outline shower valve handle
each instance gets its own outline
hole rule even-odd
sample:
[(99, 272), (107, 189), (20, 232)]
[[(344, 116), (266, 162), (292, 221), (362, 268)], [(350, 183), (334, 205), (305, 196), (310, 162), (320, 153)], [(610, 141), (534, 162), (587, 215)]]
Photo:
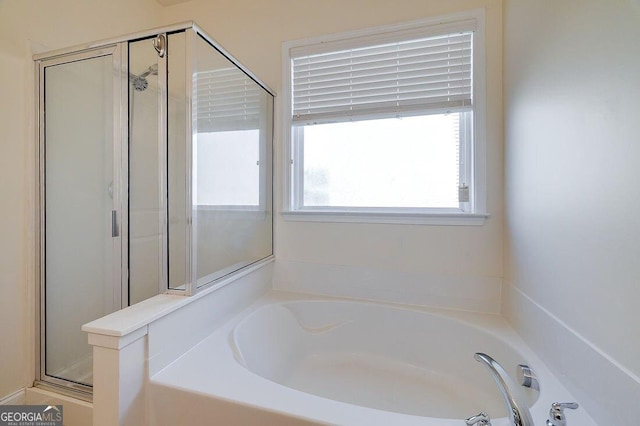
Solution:
[(550, 418), (547, 422), (547, 426), (566, 426), (567, 422), (564, 413), (564, 409), (568, 408), (571, 409), (577, 409), (579, 405), (574, 402), (568, 403), (564, 403), (554, 402), (550, 410), (549, 414)]

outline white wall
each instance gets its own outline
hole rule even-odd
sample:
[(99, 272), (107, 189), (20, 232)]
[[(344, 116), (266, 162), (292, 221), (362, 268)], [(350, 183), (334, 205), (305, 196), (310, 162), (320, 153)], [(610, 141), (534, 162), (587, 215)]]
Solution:
[(640, 82), (640, 4), (631, 0), (506, 0), (505, 5), (505, 102), (506, 183), (508, 278), (505, 289), (504, 310), (518, 330), (530, 340), (600, 424), (635, 424), (640, 413), (640, 340), (638, 336), (640, 288), (640, 200), (638, 160), (640, 156)]
[[(488, 131), (487, 135), (488, 207), (491, 218), (482, 227), (454, 227), (432, 226), (287, 222), (277, 213), (275, 234), (278, 280), (297, 283), (305, 274), (290, 275), (291, 270), (322, 270), (332, 276), (344, 275), (338, 270), (346, 265), (354, 279), (361, 279), (360, 295), (368, 294), (370, 290), (382, 291), (381, 286), (392, 292), (410, 294), (423, 293), (425, 301), (446, 300), (448, 295), (460, 298), (474, 292), (476, 285), (481, 286), (488, 299), (460, 305), (473, 309), (498, 310), (502, 271), (502, 130), (501, 59), (502, 49), (501, 0), (428, 1), (420, 0), (334, 0), (312, 1), (284, 0), (261, 1), (249, 0), (195, 0), (165, 8), (164, 18), (166, 23), (192, 19), (280, 95), (282, 75), (281, 56), (282, 43), (286, 41), (388, 24), (398, 23), (483, 7), (487, 9), (487, 76)], [(283, 161), (281, 119), (282, 101), (276, 97), (276, 129), (275, 133), (277, 190), (276, 210), (281, 209)], [(396, 272), (411, 275), (404, 283), (373, 283), (365, 277), (372, 271), (379, 271), (381, 275)]]
[[(0, 254), (0, 332), (0, 400), (24, 386), (28, 338), (25, 332), (28, 322), (26, 311), (26, 282), (28, 274), (25, 266), (27, 251), (27, 226), (25, 219), (27, 208), (25, 193), (27, 189), (24, 173), (26, 159), (23, 145), (26, 131), (25, 126), (26, 101), (24, 88), (26, 83), (24, 64), (20, 56), (4, 48), (4, 36), (0, 36), (0, 87), (4, 101), (0, 101)], [(4, 13), (2, 4), (0, 4), (0, 22)], [(0, 33), (4, 24), (0, 23)], [(11, 116), (14, 121), (6, 121)]]
[(0, 142), (0, 295), (0, 399), (30, 384), (34, 373), (33, 346), (35, 325), (33, 321), (34, 275), (33, 271), (34, 205), (33, 199), (35, 176), (33, 125), (33, 69), (32, 54), (43, 51), (111, 37), (159, 25), (161, 8), (154, 0), (126, 0), (79, 2), (71, 0), (41, 1), (33, 0), (0, 0)]

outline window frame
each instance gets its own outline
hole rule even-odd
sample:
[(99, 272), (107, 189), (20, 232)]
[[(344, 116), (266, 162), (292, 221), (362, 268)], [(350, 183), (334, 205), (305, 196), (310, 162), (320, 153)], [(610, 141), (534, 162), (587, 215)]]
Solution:
[[(333, 222), (423, 224), (442, 225), (483, 225), (488, 215), (486, 211), (486, 161), (485, 50), (485, 11), (480, 9), (401, 24), (368, 29), (283, 43), (283, 140), (284, 146), (283, 207), (282, 214), (285, 220)], [(408, 208), (404, 207), (390, 208), (375, 207), (371, 208), (341, 207), (305, 207), (302, 203), (304, 179), (303, 162), (304, 155), (303, 126), (292, 123), (292, 49), (311, 51), (324, 43), (331, 43), (347, 48), (364, 39), (374, 44), (392, 34), (415, 34), (416, 38), (464, 30), (469, 31), (469, 21), (473, 21), (474, 33), (472, 48), (473, 103), (472, 114), (461, 114), (460, 137), (460, 183), (468, 183), (470, 190), (470, 202), (461, 204), (461, 208)]]

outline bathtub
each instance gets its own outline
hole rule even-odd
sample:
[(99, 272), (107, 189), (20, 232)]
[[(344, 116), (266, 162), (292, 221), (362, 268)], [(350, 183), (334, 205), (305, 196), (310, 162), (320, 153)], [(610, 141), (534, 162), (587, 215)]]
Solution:
[[(553, 401), (573, 401), (572, 397), (501, 317), (493, 315), (293, 295), (274, 292), (261, 299), (229, 321), (174, 362), (150, 378), (148, 393), (150, 423), (158, 425), (194, 424), (249, 425), (417, 425), (428, 426), (464, 425), (463, 419), (483, 411), (490, 414), (493, 426), (509, 426), (506, 408), (496, 385), (484, 366), (474, 360), (474, 352), (484, 352), (492, 356), (515, 378), (517, 364), (528, 364), (537, 374), (541, 384), (541, 391), (522, 387), (516, 389), (528, 403), (536, 424), (544, 425)], [(583, 411), (568, 414), (571, 424), (584, 426), (595, 425)]]

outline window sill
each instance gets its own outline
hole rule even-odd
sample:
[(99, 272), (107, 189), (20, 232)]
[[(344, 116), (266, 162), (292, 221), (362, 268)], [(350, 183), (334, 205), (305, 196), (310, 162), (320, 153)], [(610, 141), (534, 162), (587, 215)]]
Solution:
[(240, 207), (226, 208), (226, 206), (218, 206), (198, 205), (197, 210), (198, 214), (207, 217), (215, 216), (227, 219), (257, 220), (264, 220), (267, 216), (267, 212), (263, 209), (253, 208), (249, 207), (245, 208)]
[(421, 225), (462, 226), (482, 226), (490, 215), (489, 214), (467, 213), (425, 213), (391, 212), (357, 212), (335, 211), (302, 210), (282, 212), (283, 218), (288, 221), (326, 222), (347, 223), (375, 223)]

